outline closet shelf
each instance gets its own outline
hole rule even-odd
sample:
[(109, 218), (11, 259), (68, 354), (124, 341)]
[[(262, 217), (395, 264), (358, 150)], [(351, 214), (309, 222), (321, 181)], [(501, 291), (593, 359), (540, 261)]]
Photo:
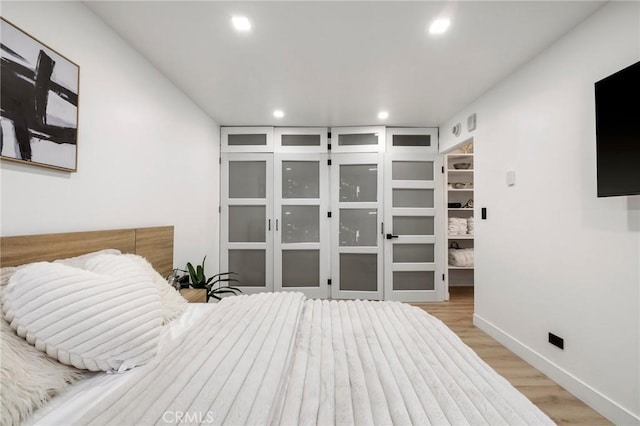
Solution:
[[(469, 208), (465, 201), (470, 202), (474, 199), (475, 163), (473, 152), (459, 152), (447, 154), (444, 161), (445, 189), (444, 193), (446, 206), (447, 222), (454, 218), (460, 221), (467, 221), (467, 227), (469, 218), (474, 218), (475, 214), (473, 207)], [(447, 285), (473, 285), (474, 266), (455, 266), (448, 264), (447, 269), (449, 273), (446, 278)], [(447, 246), (474, 250), (475, 240), (474, 234), (450, 234), (449, 232), (463, 231), (467, 228), (458, 228), (454, 226), (450, 229), (448, 224), (445, 230), (447, 237)], [(454, 164), (464, 163), (470, 168), (455, 168)], [(449, 207), (449, 205), (459, 205), (460, 207)], [(475, 231), (472, 226), (470, 230)]]

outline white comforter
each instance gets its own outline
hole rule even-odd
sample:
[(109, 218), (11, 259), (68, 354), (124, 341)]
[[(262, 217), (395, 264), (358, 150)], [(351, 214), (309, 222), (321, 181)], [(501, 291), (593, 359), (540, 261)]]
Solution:
[(363, 425), (380, 424), (415, 425), (438, 424), (552, 424), (551, 420), (484, 362), (441, 322), (417, 308), (396, 302), (334, 301), (307, 300), (299, 293), (266, 293), (257, 295), (227, 298), (218, 304), (191, 306), (184, 316), (166, 328), (156, 361), (120, 375), (97, 375), (76, 386), (33, 417), (32, 424), (220, 424), (241, 425), (352, 424)]

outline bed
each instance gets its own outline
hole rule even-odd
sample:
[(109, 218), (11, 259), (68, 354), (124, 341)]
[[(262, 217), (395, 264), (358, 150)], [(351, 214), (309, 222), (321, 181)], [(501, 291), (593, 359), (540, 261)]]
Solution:
[[(485, 363), (440, 321), (418, 308), (396, 302), (308, 300), (300, 293), (282, 292), (229, 297), (218, 303), (186, 305), (180, 315), (160, 327), (154, 355), (148, 362), (118, 374), (87, 372), (36, 410), (23, 423), (36, 425), (71, 424), (103, 425), (174, 424), (286, 425), (307, 424), (331, 425), (410, 424), (554, 424), (548, 417)], [(156, 269), (163, 274), (171, 269), (173, 228), (167, 227), (133, 232), (133, 242), (117, 247), (121, 252), (147, 255)], [(22, 247), (22, 254), (11, 257), (12, 265), (59, 258), (114, 247), (114, 242), (108, 233), (94, 234), (102, 240), (99, 244), (87, 233), (81, 238), (90, 244), (79, 243), (71, 254), (66, 243), (64, 253), (35, 254), (24, 247), (38, 247), (33, 236), (27, 245), (2, 238), (2, 262), (5, 267), (4, 249), (10, 245)], [(77, 241), (73, 234), (55, 237), (46, 236), (45, 241)]]

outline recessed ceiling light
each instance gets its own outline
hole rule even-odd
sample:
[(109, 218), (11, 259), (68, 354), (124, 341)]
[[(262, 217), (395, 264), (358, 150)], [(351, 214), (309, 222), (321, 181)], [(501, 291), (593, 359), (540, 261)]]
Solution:
[(239, 31), (246, 32), (250, 30), (251, 28), (251, 24), (248, 18), (244, 16), (233, 16), (232, 18), (232, 22), (235, 29)]
[(379, 119), (383, 120), (388, 118), (389, 114), (389, 113), (385, 111), (382, 111), (378, 113), (378, 119)]
[(282, 110), (276, 110), (273, 112), (273, 116), (276, 118), (283, 118), (285, 114), (284, 113)]
[(434, 35), (441, 34), (447, 31), (449, 27), (451, 22), (448, 18), (438, 18), (432, 22), (429, 28), (429, 33)]

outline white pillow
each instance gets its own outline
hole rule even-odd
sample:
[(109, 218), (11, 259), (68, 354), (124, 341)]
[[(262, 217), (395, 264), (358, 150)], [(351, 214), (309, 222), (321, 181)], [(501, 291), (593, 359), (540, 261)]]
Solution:
[(77, 256), (63, 259), (55, 260), (54, 263), (60, 263), (65, 265), (82, 269), (85, 269), (86, 262), (91, 259), (102, 254), (108, 254), (117, 255), (121, 254), (121, 251), (116, 249), (106, 249), (92, 252)]
[(3, 309), (6, 319), (19, 336), (23, 337), (37, 349), (65, 364), (93, 371), (123, 371), (145, 363), (152, 359), (156, 354), (162, 323), (159, 291), (143, 269), (132, 270), (125, 276), (116, 276), (101, 274), (54, 263), (39, 262), (18, 269), (10, 280), (3, 297)]
[(111, 254), (101, 254), (88, 261), (85, 265), (85, 269), (101, 273), (116, 276), (125, 276), (133, 270), (141, 269), (145, 271), (154, 284), (160, 290), (162, 316), (164, 325), (168, 323), (182, 314), (188, 304), (187, 300), (182, 297), (179, 292), (172, 287), (153, 267), (145, 258), (138, 255), (132, 254), (115, 255)]

